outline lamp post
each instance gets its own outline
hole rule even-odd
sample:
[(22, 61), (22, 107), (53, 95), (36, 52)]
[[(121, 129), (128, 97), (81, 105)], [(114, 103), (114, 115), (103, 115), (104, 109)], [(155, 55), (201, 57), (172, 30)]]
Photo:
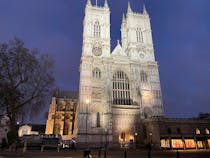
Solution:
[(88, 108), (90, 101), (91, 100), (87, 99), (85, 100), (86, 108), (86, 133), (85, 142), (87, 147), (87, 131), (88, 133), (87, 129), (88, 117)]
[(152, 134), (153, 136), (152, 132), (149, 133), (150, 137), (150, 143), (152, 146)]
[(134, 136), (135, 146), (135, 150), (137, 147), (137, 139), (138, 133), (136, 131), (134, 134), (135, 138)]
[(106, 154), (107, 146), (107, 135), (108, 129), (106, 128), (104, 129), (105, 133), (105, 141), (104, 154), (104, 158), (106, 158)]
[(148, 145), (147, 144), (148, 152), (148, 158), (151, 158), (151, 154), (152, 144), (152, 132), (149, 133), (150, 139), (150, 141)]

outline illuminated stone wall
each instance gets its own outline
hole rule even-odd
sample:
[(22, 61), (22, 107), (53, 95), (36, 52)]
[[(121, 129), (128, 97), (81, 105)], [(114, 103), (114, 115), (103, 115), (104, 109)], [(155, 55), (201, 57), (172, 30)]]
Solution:
[(52, 99), (49, 110), (48, 117), (46, 125), (46, 129), (45, 134), (56, 134), (61, 135), (63, 140), (67, 140), (77, 136), (78, 127), (77, 126), (77, 107), (78, 103), (76, 102), (79, 100), (75, 99), (72, 99), (64, 97), (65, 96), (59, 97), (53, 96)]
[[(123, 18), (121, 28), (122, 40), (118, 41), (116, 46), (112, 52), (111, 51), (110, 40), (110, 11), (109, 6), (106, 0), (103, 6), (96, 6), (92, 5), (90, 0), (87, 0), (87, 4), (85, 10), (85, 15), (83, 23), (83, 38), (82, 53), (80, 65), (80, 80), (78, 121), (78, 142), (85, 144), (89, 142), (93, 142), (98, 145), (106, 143), (121, 142), (125, 143), (134, 140), (134, 131), (137, 131), (141, 123), (139, 120), (156, 116), (164, 116), (163, 110), (161, 90), (159, 77), (158, 66), (155, 60), (149, 16), (145, 8), (144, 9), (143, 13), (136, 13), (132, 11), (130, 4), (128, 6), (127, 14)], [(121, 139), (122, 136), (126, 138)]]

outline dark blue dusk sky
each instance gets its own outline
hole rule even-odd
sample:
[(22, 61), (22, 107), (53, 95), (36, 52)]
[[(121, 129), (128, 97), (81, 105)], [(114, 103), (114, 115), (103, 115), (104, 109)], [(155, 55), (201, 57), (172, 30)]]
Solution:
[[(143, 1), (145, 4), (151, 19), (152, 32), (156, 59), (159, 65), (160, 76), (165, 113), (167, 117), (193, 117), (202, 112), (210, 112), (210, 8), (210, 0), (130, 0), (132, 9), (136, 12), (141, 12), (143, 7)], [(55, 59), (55, 70), (56, 86), (64, 90), (78, 90), (79, 84), (79, 66), (81, 53), (84, 11), (86, 0), (0, 0), (0, 42), (7, 41), (16, 36), (23, 40), (28, 48), (38, 48), (41, 52), (50, 54)], [(108, 0), (111, 12), (111, 37), (112, 51), (115, 46), (117, 39), (120, 39), (120, 29), (122, 14), (126, 12), (128, 0)], [(98, 0), (99, 5), (103, 4), (105, 0)], [(33, 121), (44, 120), (40, 118)], [(95, 0), (91, 1), (95, 4)]]

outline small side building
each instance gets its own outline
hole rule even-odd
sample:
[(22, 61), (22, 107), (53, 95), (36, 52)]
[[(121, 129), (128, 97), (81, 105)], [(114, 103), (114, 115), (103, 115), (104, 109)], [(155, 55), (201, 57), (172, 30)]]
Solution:
[(145, 119), (143, 122), (142, 132), (146, 142), (144, 143), (150, 143), (152, 144), (154, 148), (171, 149), (205, 149), (210, 148), (210, 118), (206, 117), (199, 117), (195, 118), (176, 118), (178, 119), (172, 118), (161, 118)]
[(45, 125), (33, 124), (29, 125), (27, 124), (23, 124), (25, 125), (20, 125), (18, 129), (18, 136), (21, 137), (25, 135), (35, 135), (44, 134), (45, 129)]
[(61, 135), (62, 139), (64, 140), (68, 140), (73, 138), (76, 137), (78, 128), (77, 125), (77, 119), (76, 115), (78, 102), (78, 92), (70, 91), (59, 91), (57, 90), (54, 94), (52, 98), (49, 110), (48, 117), (47, 121), (46, 126), (45, 134), (50, 134)]

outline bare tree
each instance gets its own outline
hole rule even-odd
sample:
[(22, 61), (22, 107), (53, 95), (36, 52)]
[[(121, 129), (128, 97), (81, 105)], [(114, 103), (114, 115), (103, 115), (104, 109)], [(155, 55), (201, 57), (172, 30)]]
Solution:
[(0, 43), (0, 110), (4, 111), (10, 120), (10, 128), (13, 130), (16, 124), (17, 118), (22, 117), (21, 115), (27, 114), (28, 115), (35, 114), (42, 109), (45, 104), (46, 98), (50, 91), (54, 81), (53, 72), (53, 61), (47, 54), (40, 55), (37, 49), (32, 50), (28, 49), (24, 46), (24, 42), (19, 39), (15, 38), (11, 42)]

